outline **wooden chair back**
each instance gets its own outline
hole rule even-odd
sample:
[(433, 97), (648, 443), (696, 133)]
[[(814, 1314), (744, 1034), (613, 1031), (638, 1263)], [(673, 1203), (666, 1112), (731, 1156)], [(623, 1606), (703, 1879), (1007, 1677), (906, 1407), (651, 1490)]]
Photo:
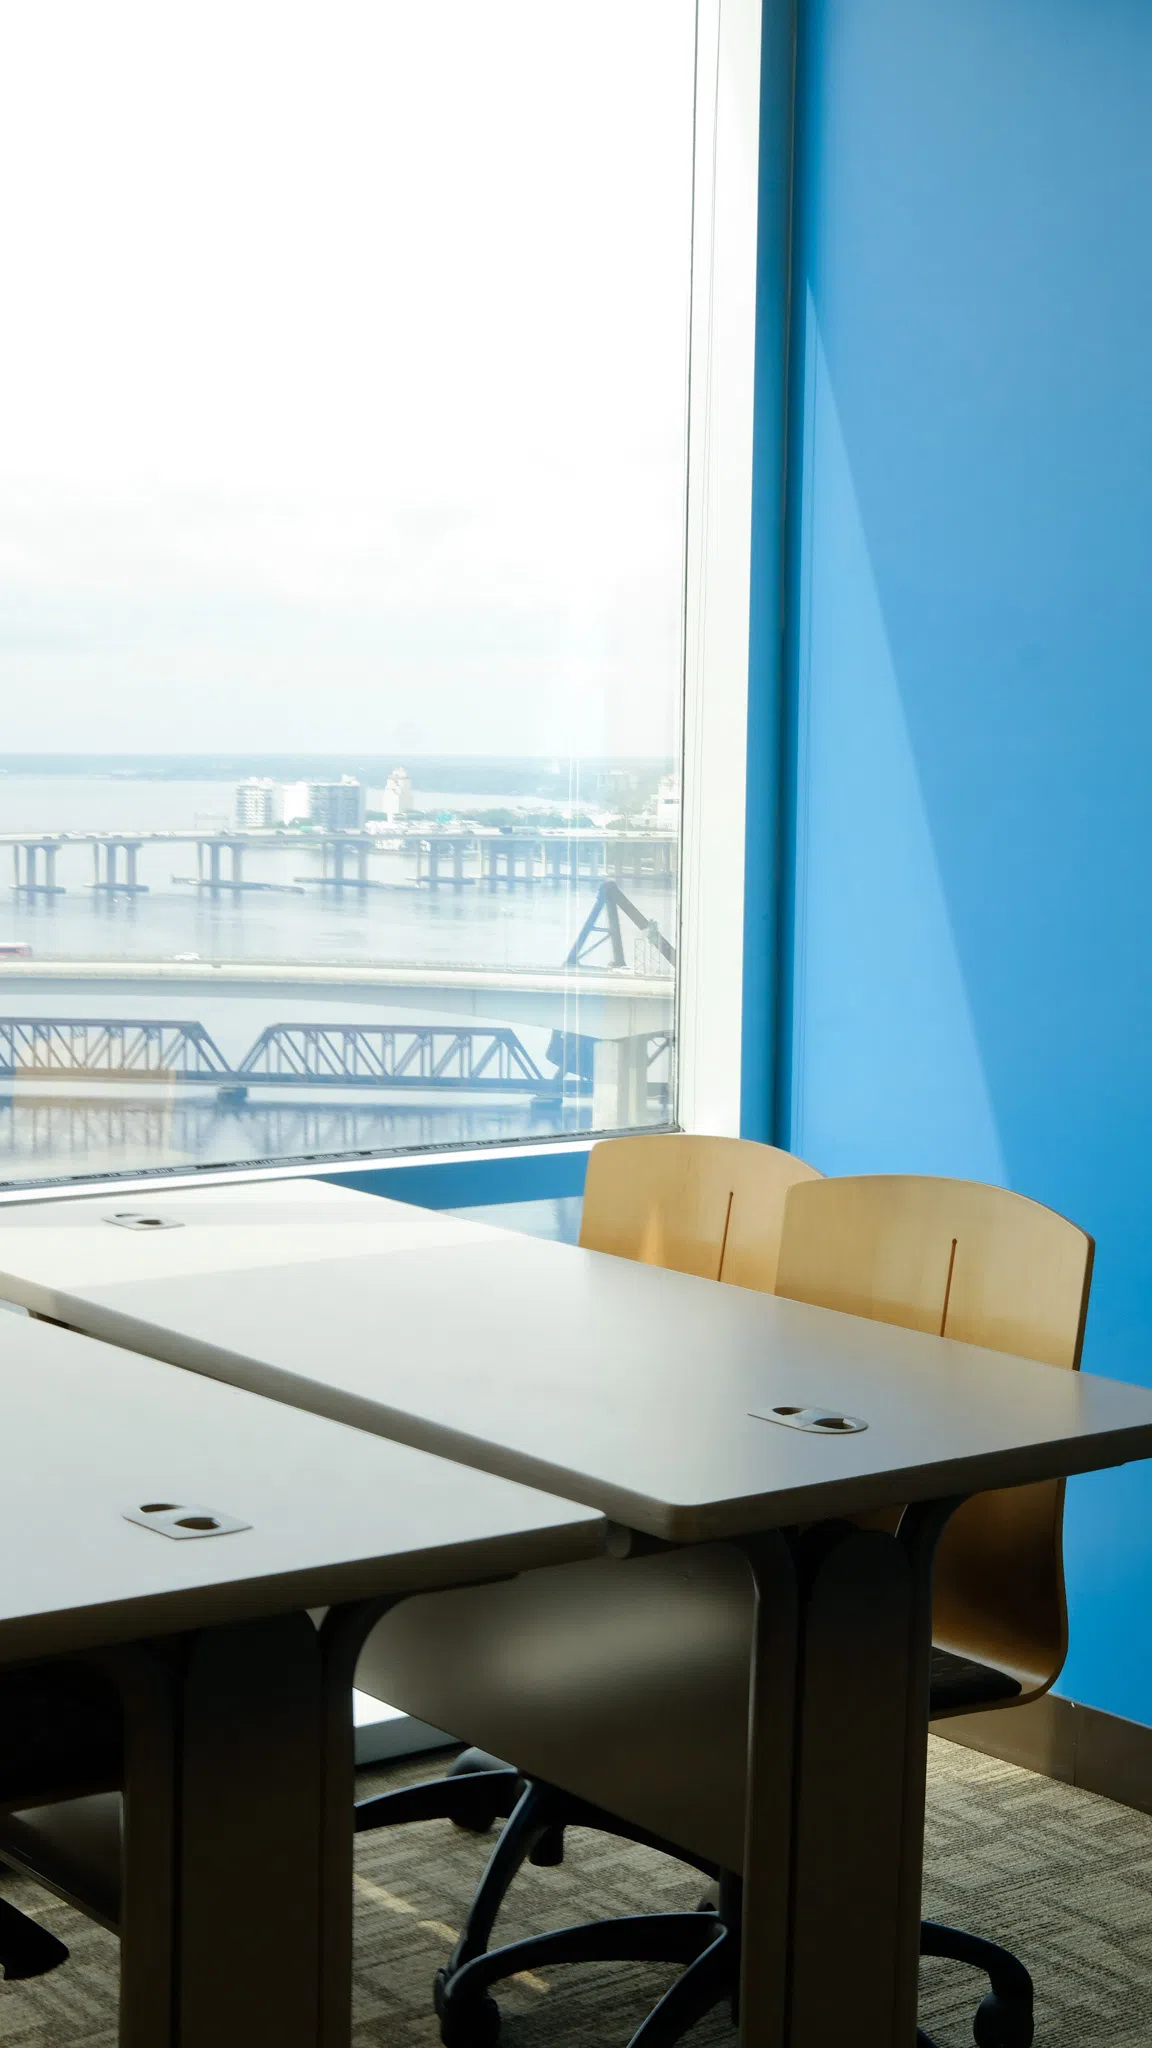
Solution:
[[(1057, 1213), (1021, 1195), (978, 1183), (914, 1176), (829, 1178), (788, 1192), (775, 1291), (783, 1296), (1075, 1370), (1080, 1362), (1094, 1250), (1092, 1238)], [(974, 1496), (954, 1514), (937, 1551), (933, 1639), (940, 1647), (1008, 1672), (1022, 1685), (1017, 1704), (1048, 1689), (1060, 1671), (1068, 1646), (1062, 1551), (1063, 1481), (1048, 1481)]]
[(590, 1153), (579, 1242), (582, 1246), (653, 1265), (769, 1292), (773, 1289), (786, 1193), (798, 1182), (818, 1178), (816, 1170), (789, 1153), (749, 1140), (679, 1134), (655, 1134), (613, 1139), (595, 1145)]

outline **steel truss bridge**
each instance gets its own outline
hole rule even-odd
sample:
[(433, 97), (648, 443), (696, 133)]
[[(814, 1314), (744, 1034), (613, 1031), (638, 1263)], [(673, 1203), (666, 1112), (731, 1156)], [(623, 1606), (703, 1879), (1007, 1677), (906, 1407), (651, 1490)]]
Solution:
[[(595, 1041), (568, 1033), (554, 1033), (545, 1073), (512, 1028), (500, 1026), (403, 1025), (282, 1023), (266, 1027), (236, 1067), (230, 1064), (204, 1025), (190, 1021), (35, 1017), (0, 1019), (0, 1089), (6, 1081), (59, 1080), (208, 1085), (225, 1101), (243, 1102), (252, 1088), (307, 1090), (453, 1091), (552, 1098), (587, 1091), (593, 1082)], [(647, 1064), (654, 1088), (663, 1088), (672, 1035), (664, 1031), (647, 1034)]]

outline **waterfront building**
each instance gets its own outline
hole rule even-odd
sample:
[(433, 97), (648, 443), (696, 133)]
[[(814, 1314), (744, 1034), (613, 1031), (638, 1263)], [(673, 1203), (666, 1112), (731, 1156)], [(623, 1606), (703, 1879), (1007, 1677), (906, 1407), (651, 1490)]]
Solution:
[(237, 786), (234, 801), (234, 824), (239, 830), (262, 829), (275, 825), (279, 820), (278, 802), (279, 786), (270, 778), (251, 777)]
[(278, 785), (277, 822), (286, 825), (308, 821), (311, 816), (309, 785), (303, 781)]
[(664, 776), (658, 786), (655, 808), (655, 828), (662, 832), (678, 833), (680, 824), (680, 789), (678, 779), (673, 776)]
[(393, 769), (384, 788), (382, 807), (386, 821), (390, 823), (398, 822), (412, 809), (413, 793), (410, 775), (404, 767)]
[(307, 786), (309, 819), (312, 824), (327, 830), (358, 831), (363, 829), (367, 794), (360, 782), (352, 777), (343, 775), (339, 782), (310, 782)]

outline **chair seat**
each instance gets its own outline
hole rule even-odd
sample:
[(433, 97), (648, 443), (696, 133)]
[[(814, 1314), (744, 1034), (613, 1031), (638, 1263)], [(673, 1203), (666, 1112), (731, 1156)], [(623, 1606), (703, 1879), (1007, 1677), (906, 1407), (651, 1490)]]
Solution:
[(46, 1664), (0, 1671), (0, 1812), (119, 1785), (122, 1771), (122, 1724), (119, 1706), (112, 1688), (96, 1673), (73, 1664)]
[[(629, 1560), (599, 1559), (490, 1585), (422, 1596), (401, 1604), (372, 1630), (356, 1678), (364, 1689), (515, 1764), (521, 1772), (571, 1793), (730, 1871), (742, 1868), (752, 1600), (748, 1569), (737, 1550), (719, 1543)], [(932, 1713), (993, 1704), (1020, 1692), (1014, 1677), (936, 1648), (932, 1668)]]
[(935, 1716), (973, 1710), (1020, 1697), (1022, 1689), (1019, 1680), (1007, 1673), (972, 1659), (965, 1658), (934, 1645), (932, 1650), (930, 1680), (931, 1713)]
[(11, 1814), (0, 1820), (0, 1856), (114, 1932), (118, 1927), (120, 1908), (122, 1803), (119, 1794), (112, 1792), (65, 1801)]

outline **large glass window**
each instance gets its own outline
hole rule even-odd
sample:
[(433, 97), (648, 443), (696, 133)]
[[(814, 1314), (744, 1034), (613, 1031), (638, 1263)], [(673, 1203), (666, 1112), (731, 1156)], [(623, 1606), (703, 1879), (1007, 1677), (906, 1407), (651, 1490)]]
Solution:
[(674, 1116), (696, 5), (676, 0), (203, 0), (186, 9), (143, 0), (0, 0), (0, 860), (0, 1180), (168, 1170), (668, 1124)]

